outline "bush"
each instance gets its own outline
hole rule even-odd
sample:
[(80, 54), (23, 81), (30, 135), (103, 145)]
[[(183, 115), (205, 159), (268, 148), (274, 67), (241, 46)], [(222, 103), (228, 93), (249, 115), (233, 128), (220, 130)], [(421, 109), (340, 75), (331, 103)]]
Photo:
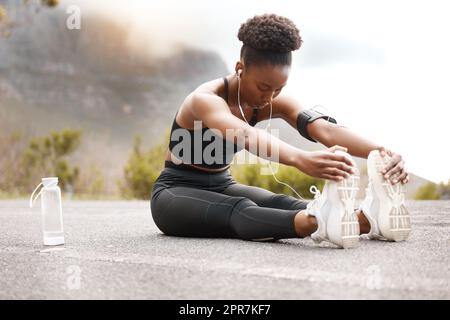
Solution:
[[(10, 37), (12, 30), (20, 26), (27, 25), (33, 15), (38, 14), (42, 7), (52, 8), (58, 6), (60, 0), (47, 0), (35, 1), (23, 0), (19, 1), (18, 0), (10, 2), (8, 10), (6, 5), (0, 4), (0, 37)], [(8, 12), (9, 9), (13, 9), (11, 13)]]
[(27, 143), (20, 132), (8, 133), (3, 131), (0, 137), (0, 170), (2, 173), (0, 177), (0, 187), (3, 197), (16, 197), (22, 194), (28, 194), (40, 181), (42, 177), (49, 176), (55, 176), (59, 177), (60, 185), (64, 188), (75, 183), (79, 174), (79, 168), (70, 166), (66, 158), (68, 155), (73, 153), (79, 146), (81, 142), (81, 130), (76, 130), (66, 129), (60, 132), (53, 132), (48, 136), (33, 138)]
[(60, 132), (53, 132), (48, 136), (39, 137), (31, 139), (28, 146), (24, 151), (21, 165), (24, 169), (25, 173), (21, 185), (27, 189), (31, 188), (39, 182), (42, 177), (49, 176), (58, 176), (60, 187), (64, 190), (68, 187), (73, 187), (79, 176), (80, 171), (77, 166), (71, 167), (67, 161), (66, 157), (76, 151), (80, 145), (82, 132), (81, 130), (65, 129)]
[(20, 164), (25, 144), (22, 133), (18, 131), (10, 133), (2, 130), (0, 133), (0, 192), (2, 193), (2, 197), (7, 197), (8, 194), (15, 195), (21, 191), (21, 182), (25, 174), (23, 168), (17, 165)]
[(450, 199), (450, 178), (448, 182), (446, 183), (448, 184), (443, 183), (443, 182), (439, 184), (439, 190), (441, 197), (439, 198), (443, 199), (448, 200)]
[(133, 150), (129, 157), (124, 169), (124, 181), (119, 183), (119, 189), (123, 197), (130, 199), (149, 199), (152, 188), (164, 165), (164, 158), (167, 147), (166, 143), (162, 142), (149, 151), (143, 151), (141, 147), (141, 139), (138, 135), (134, 141)]
[[(85, 163), (82, 167), (82, 171), (78, 177), (77, 182), (74, 186), (74, 189), (77, 190), (76, 194), (72, 194), (78, 199), (95, 199), (102, 198), (106, 196), (105, 189), (105, 181), (104, 176), (101, 169), (93, 162), (88, 162), (90, 163)], [(67, 193), (66, 196), (71, 197), (72, 195), (69, 191), (71, 190), (66, 190)]]
[[(256, 164), (232, 165), (231, 172), (236, 181), (243, 184), (250, 185), (266, 189), (275, 193), (290, 195), (298, 198), (298, 196), (288, 187), (281, 183), (277, 182), (270, 172), (270, 166), (260, 163)], [(308, 189), (314, 184), (320, 191), (326, 181), (311, 177), (301, 172), (295, 168), (276, 163), (271, 163), (276, 178), (280, 181), (289, 185), (303, 198), (309, 199), (313, 196)], [(263, 175), (261, 170), (267, 171), (270, 175), (264, 174)]]
[(441, 198), (441, 196), (437, 184), (430, 182), (421, 186), (417, 191), (415, 195), (415, 200), (437, 200)]

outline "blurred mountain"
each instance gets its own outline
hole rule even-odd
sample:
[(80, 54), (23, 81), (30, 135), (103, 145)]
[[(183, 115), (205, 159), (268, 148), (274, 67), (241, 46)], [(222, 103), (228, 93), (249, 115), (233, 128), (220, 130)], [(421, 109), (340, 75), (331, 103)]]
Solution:
[(83, 17), (82, 30), (68, 30), (65, 26), (66, 15), (61, 9), (44, 11), (36, 16), (34, 21), (27, 27), (15, 29), (9, 39), (0, 39), (0, 106), (2, 114), (1, 125), (25, 129), (32, 134), (49, 132), (48, 130), (74, 126), (83, 128), (86, 132), (106, 136), (114, 143), (131, 143), (133, 135), (138, 133), (143, 135), (144, 140), (150, 140), (160, 134), (170, 123), (176, 110), (186, 95), (201, 83), (211, 79), (225, 75), (227, 71), (225, 64), (217, 54), (184, 47), (175, 48), (172, 56), (156, 59), (128, 45), (129, 30), (111, 19), (93, 14)]
[(66, 13), (60, 8), (41, 11), (28, 25), (14, 29), (10, 38), (0, 38), (0, 126), (3, 132), (20, 131), (26, 137), (47, 134), (51, 131), (66, 128), (83, 129), (83, 143), (80, 151), (74, 155), (74, 160), (83, 166), (89, 166), (93, 163), (100, 167), (106, 181), (108, 192), (113, 192), (116, 182), (123, 174), (124, 164), (132, 147), (134, 135), (141, 134), (144, 147), (150, 147), (164, 139), (164, 133), (171, 125), (176, 111), (186, 96), (201, 83), (226, 75), (228, 71), (224, 62), (217, 53), (199, 50), (181, 45), (173, 49), (172, 55), (157, 59), (148, 48), (129, 45), (130, 30), (125, 23), (107, 17), (99, 13), (84, 13), (81, 30), (68, 30), (65, 25)]

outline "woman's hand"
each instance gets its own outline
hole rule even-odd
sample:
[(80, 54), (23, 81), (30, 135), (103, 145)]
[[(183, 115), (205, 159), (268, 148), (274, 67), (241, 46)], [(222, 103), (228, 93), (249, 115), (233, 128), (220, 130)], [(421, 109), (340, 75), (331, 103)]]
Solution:
[(405, 163), (401, 155), (391, 151), (383, 147), (382, 147), (378, 149), (382, 157), (385, 157), (387, 154), (390, 158), (386, 166), (381, 172), (384, 176), (385, 179), (390, 181), (394, 185), (399, 182), (406, 184), (409, 180), (409, 175), (405, 168)]
[(356, 172), (354, 165), (351, 160), (342, 155), (334, 153), (335, 151), (340, 150), (347, 152), (346, 147), (336, 146), (320, 151), (306, 152), (305, 156), (303, 157), (299, 166), (300, 170), (309, 175), (314, 177), (331, 180), (339, 182)]

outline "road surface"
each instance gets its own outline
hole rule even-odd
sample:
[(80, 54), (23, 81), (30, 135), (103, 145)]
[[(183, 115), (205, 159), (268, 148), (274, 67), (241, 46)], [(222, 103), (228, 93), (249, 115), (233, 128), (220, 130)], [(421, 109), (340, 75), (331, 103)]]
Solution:
[(229, 239), (204, 239), (168, 237), (162, 234), (153, 223), (148, 202), (103, 202), (67, 201), (63, 203), (66, 245), (48, 248), (42, 245), (39, 207), (29, 210), (27, 201), (0, 201), (0, 299), (412, 299), (450, 299), (450, 201), (428, 201), (407, 203), (412, 214), (413, 231), (409, 241), (400, 243), (363, 240), (358, 248), (347, 250), (337, 249), (331, 244), (314, 244), (311, 239), (289, 239), (271, 243), (260, 243)]

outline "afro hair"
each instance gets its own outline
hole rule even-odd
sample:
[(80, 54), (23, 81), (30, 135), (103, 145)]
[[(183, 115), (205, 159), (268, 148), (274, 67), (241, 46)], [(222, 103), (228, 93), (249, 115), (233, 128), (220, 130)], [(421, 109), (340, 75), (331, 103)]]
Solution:
[(302, 40), (298, 29), (292, 21), (285, 17), (279, 16), (275, 14), (264, 14), (248, 19), (245, 23), (241, 24), (238, 34), (238, 39), (243, 42), (243, 44), (257, 50), (266, 51), (270, 51), (276, 53), (287, 53), (299, 49), (302, 43)]

